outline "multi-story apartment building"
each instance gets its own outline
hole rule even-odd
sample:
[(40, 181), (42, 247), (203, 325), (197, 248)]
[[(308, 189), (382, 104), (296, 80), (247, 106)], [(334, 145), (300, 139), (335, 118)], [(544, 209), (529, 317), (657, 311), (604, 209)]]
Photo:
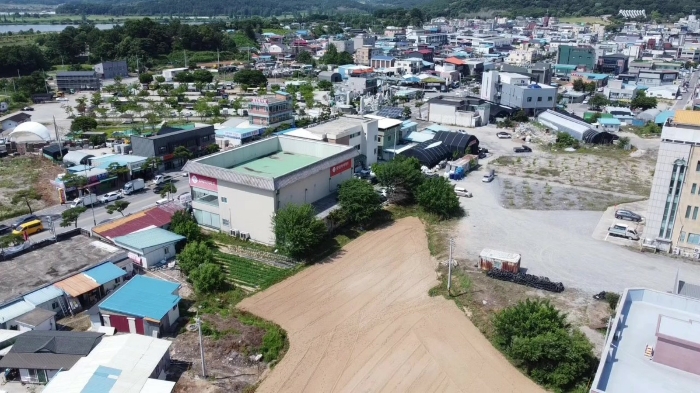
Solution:
[(700, 249), (700, 112), (677, 110), (673, 119), (668, 120), (662, 129), (661, 139), (648, 206), (648, 215), (646, 219), (645, 238), (656, 242), (657, 249), (665, 250), (694, 251)]
[(625, 55), (621, 54), (606, 54), (598, 57), (596, 70), (599, 72), (617, 75), (627, 73), (628, 69), (628, 65), (629, 57)]
[(207, 154), (207, 146), (216, 143), (215, 138), (214, 126), (202, 126), (204, 127), (187, 128), (163, 127), (156, 135), (148, 137), (135, 135), (131, 137), (131, 142), (133, 149), (133, 155), (144, 157), (160, 157), (166, 170), (176, 167), (184, 163), (178, 161), (174, 154), (176, 148), (180, 146), (184, 146), (192, 153), (193, 157), (198, 157)]
[(293, 105), (292, 98), (288, 93), (279, 91), (274, 96), (262, 97), (256, 97), (251, 99), (248, 110), (250, 124), (273, 127), (283, 123), (289, 123), (293, 121)]
[(357, 49), (355, 53), (355, 63), (359, 65), (370, 66), (372, 57), (375, 56), (382, 56), (383, 54), (381, 49), (370, 46), (364, 46)]
[(527, 113), (535, 115), (548, 109), (553, 109), (556, 103), (557, 88), (544, 84), (535, 83), (531, 81), (529, 76), (513, 73), (493, 71), (484, 72), (482, 77), (481, 96), (482, 99), (497, 103), (514, 108), (524, 109)]
[(368, 36), (364, 34), (358, 34), (357, 36), (353, 37), (354, 46), (355, 50), (356, 50), (365, 46), (374, 46), (376, 42), (376, 38), (371, 36)]
[(331, 44), (335, 46), (338, 52), (346, 52), (352, 54), (353, 54), (355, 49), (353, 40), (342, 40), (330, 39), (329, 41), (329, 45), (332, 45)]
[(700, 62), (700, 46), (699, 48), (696, 43), (694, 46), (690, 46), (686, 45), (681, 48), (679, 48), (679, 52), (678, 56), (679, 60), (696, 62)]
[(593, 70), (596, 63), (596, 56), (595, 49), (589, 46), (579, 46), (559, 45), (557, 53), (557, 64), (564, 64), (580, 66), (585, 66), (587, 70)]
[(57, 72), (56, 79), (57, 89), (60, 91), (76, 90), (74, 91), (85, 90), (99, 90), (101, 85), (100, 79), (98, 75), (95, 71), (65, 71), (63, 72)]

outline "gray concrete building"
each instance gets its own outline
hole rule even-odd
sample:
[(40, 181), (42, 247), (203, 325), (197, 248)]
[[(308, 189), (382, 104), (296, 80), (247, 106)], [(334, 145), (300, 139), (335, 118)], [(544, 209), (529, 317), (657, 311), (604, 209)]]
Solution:
[(99, 90), (101, 86), (101, 82), (98, 74), (94, 71), (65, 71), (63, 72), (57, 72), (56, 79), (57, 89), (60, 91), (76, 90), (74, 91), (89, 90)]
[(131, 140), (133, 151), (133, 155), (145, 157), (160, 157), (163, 162), (163, 166), (167, 169), (174, 168), (182, 164), (178, 160), (173, 154), (176, 148), (180, 146), (184, 146), (192, 153), (193, 157), (199, 157), (208, 153), (206, 149), (209, 145), (216, 143), (214, 126), (204, 126), (191, 129), (185, 129), (165, 127), (160, 130), (157, 135), (148, 137), (140, 136), (132, 136)]
[(128, 77), (128, 68), (126, 60), (118, 60), (116, 61), (109, 61), (100, 63), (94, 66), (94, 69), (100, 78), (105, 79), (113, 79), (117, 76), (124, 78), (124, 77)]
[(553, 109), (556, 103), (557, 88), (548, 85), (531, 82), (529, 76), (512, 73), (494, 71), (484, 72), (482, 79), (481, 94), (482, 99), (498, 103), (509, 107), (520, 108), (531, 114), (537, 114), (549, 109)]
[(329, 45), (331, 44), (335, 46), (338, 52), (346, 52), (352, 54), (353, 54), (355, 50), (354, 41), (352, 40), (342, 40), (330, 39), (329, 41)]

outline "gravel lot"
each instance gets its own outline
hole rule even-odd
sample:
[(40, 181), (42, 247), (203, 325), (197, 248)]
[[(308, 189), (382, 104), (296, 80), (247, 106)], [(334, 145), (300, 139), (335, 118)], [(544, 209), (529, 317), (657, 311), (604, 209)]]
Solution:
[(487, 172), (483, 170), (472, 173), (458, 184), (474, 193), (474, 198), (462, 198), (462, 205), (468, 212), (468, 216), (460, 221), (454, 235), (457, 242), (456, 257), (475, 262), (482, 248), (492, 248), (522, 254), (522, 267), (532, 274), (547, 276), (554, 281), (562, 281), (566, 286), (580, 289), (588, 293), (595, 293), (603, 290), (620, 292), (626, 287), (645, 287), (665, 291), (672, 290), (676, 273), (680, 269), (680, 277), (691, 282), (700, 282), (700, 264), (670, 257), (639, 252), (632, 249), (592, 238), (601, 218), (601, 212), (589, 211), (555, 211), (508, 209), (501, 202), (504, 180), (497, 176), (493, 183), (481, 183), (481, 177)]

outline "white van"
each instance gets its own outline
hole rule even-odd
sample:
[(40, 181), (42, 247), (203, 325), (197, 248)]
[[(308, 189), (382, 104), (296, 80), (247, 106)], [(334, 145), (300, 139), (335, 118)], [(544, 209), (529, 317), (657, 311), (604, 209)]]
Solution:
[(455, 186), (454, 190), (456, 195), (462, 197), (472, 198), (472, 193), (467, 190), (464, 188)]

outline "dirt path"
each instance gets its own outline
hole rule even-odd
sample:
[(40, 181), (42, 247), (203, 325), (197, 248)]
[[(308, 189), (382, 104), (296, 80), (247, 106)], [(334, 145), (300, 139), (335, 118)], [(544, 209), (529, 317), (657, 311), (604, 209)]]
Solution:
[(430, 298), (427, 291), (437, 283), (433, 262), (429, 254), (424, 228), (418, 219), (410, 218), (400, 221), (386, 229), (366, 234), (347, 246), (343, 255), (328, 263), (312, 267), (240, 303), (239, 307), (280, 324), (290, 335), (290, 350), (283, 359), (262, 383), (257, 392), (345, 392), (356, 391), (389, 392), (516, 392), (523, 393), (544, 391), (511, 366), (454, 304), (442, 298)]

